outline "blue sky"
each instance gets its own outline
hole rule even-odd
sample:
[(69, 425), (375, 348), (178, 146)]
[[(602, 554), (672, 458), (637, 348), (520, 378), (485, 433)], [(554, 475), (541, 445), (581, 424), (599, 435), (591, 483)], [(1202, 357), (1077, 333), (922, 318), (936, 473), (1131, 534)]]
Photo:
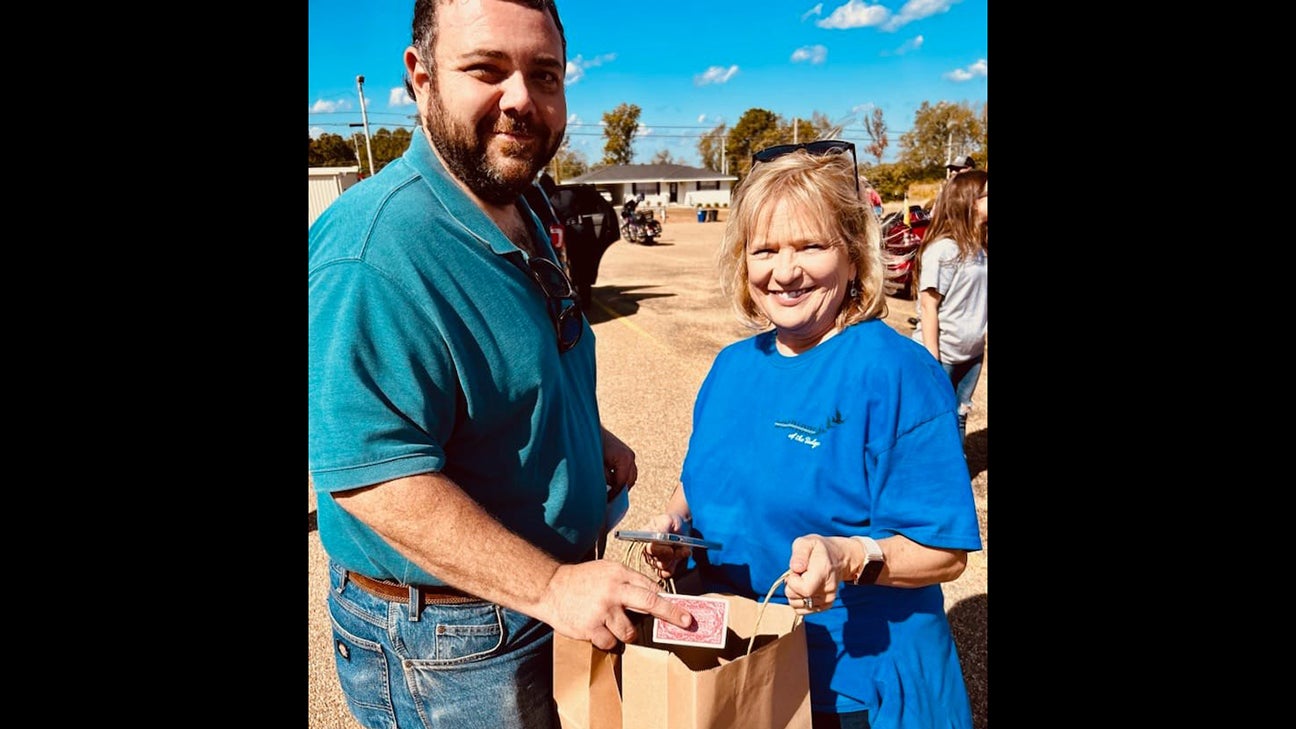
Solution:
[[(875, 107), (882, 110), (890, 144), (883, 162), (895, 161), (900, 134), (911, 129), (915, 111), (923, 101), (980, 104), (988, 99), (987, 0), (916, 0), (872, 3), (865, 0), (691, 0), (687, 2), (609, 2), (605, 0), (557, 0), (568, 42), (567, 94), (570, 143), (591, 164), (603, 157), (602, 115), (625, 102), (642, 108), (634, 162), (647, 163), (661, 148), (683, 164), (699, 165), (698, 138), (722, 121), (732, 127), (748, 108), (764, 108), (787, 119), (808, 118), (815, 111), (844, 124), (843, 136), (861, 146), (870, 143), (863, 122)], [(308, 126), (312, 138), (325, 131), (348, 137), (361, 118), (356, 76), (361, 74), (370, 130), (413, 126), (414, 103), (404, 94), (402, 54), (410, 39), (413, 0), (308, 0)]]

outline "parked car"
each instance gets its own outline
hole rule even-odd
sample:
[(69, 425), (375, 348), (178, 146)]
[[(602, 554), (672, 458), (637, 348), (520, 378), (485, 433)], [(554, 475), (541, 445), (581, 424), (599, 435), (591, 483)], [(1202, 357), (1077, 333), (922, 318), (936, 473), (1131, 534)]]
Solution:
[(548, 210), (553, 219), (544, 221), (554, 237), (553, 226), (556, 221), (559, 229), (555, 248), (562, 247), (561, 256), (578, 295), (578, 301), (583, 310), (588, 310), (601, 258), (609, 246), (621, 238), (616, 209), (592, 184), (554, 184), (546, 174), (526, 195), (531, 205), (544, 220), (546, 213), (542, 209)]
[(909, 299), (915, 298), (912, 283), (912, 276), (917, 250), (930, 223), (930, 212), (919, 205), (910, 205), (910, 222), (906, 225), (904, 221), (903, 211), (896, 211), (884, 217), (881, 222), (882, 230), (882, 245), (885, 252), (890, 254), (890, 259), (887, 263), (888, 295)]

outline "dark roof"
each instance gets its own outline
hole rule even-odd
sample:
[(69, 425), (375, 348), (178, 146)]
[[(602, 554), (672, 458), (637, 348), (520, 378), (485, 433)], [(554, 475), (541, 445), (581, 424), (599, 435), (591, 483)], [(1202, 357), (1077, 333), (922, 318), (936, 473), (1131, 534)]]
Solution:
[(614, 165), (597, 169), (567, 181), (573, 183), (607, 184), (616, 183), (668, 181), (682, 182), (687, 181), (737, 181), (737, 176), (726, 175), (707, 169), (674, 164), (635, 164), (633, 165)]

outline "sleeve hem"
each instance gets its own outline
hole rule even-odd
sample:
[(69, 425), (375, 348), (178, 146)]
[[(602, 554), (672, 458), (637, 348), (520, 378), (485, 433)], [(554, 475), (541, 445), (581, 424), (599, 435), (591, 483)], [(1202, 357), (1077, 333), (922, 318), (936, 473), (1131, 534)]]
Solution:
[(422, 454), (391, 459), (375, 463), (311, 471), (311, 477), (316, 491), (330, 493), (368, 486), (403, 477), (430, 472), (440, 471), (444, 464), (442, 458)]

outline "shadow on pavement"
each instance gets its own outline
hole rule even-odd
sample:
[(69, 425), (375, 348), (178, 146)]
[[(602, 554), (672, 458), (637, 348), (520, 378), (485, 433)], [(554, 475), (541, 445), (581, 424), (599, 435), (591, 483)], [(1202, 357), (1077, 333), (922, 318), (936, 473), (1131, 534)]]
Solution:
[(317, 531), (317, 512), (311, 510), (308, 514), (308, 534), (313, 531)]
[(988, 596), (983, 593), (960, 601), (947, 612), (971, 706), (974, 729), (984, 729), (988, 728), (987, 635), (987, 612)]
[(978, 475), (986, 470), (988, 466), (988, 427), (977, 431), (966, 433), (964, 448), (969, 470), (969, 476), (974, 479)]
[(601, 323), (617, 317), (632, 315), (638, 311), (640, 301), (650, 299), (677, 296), (673, 293), (637, 293), (644, 289), (658, 288), (657, 284), (640, 286), (596, 286), (592, 288), (592, 301), (589, 310), (585, 311), (585, 315), (591, 324)]

